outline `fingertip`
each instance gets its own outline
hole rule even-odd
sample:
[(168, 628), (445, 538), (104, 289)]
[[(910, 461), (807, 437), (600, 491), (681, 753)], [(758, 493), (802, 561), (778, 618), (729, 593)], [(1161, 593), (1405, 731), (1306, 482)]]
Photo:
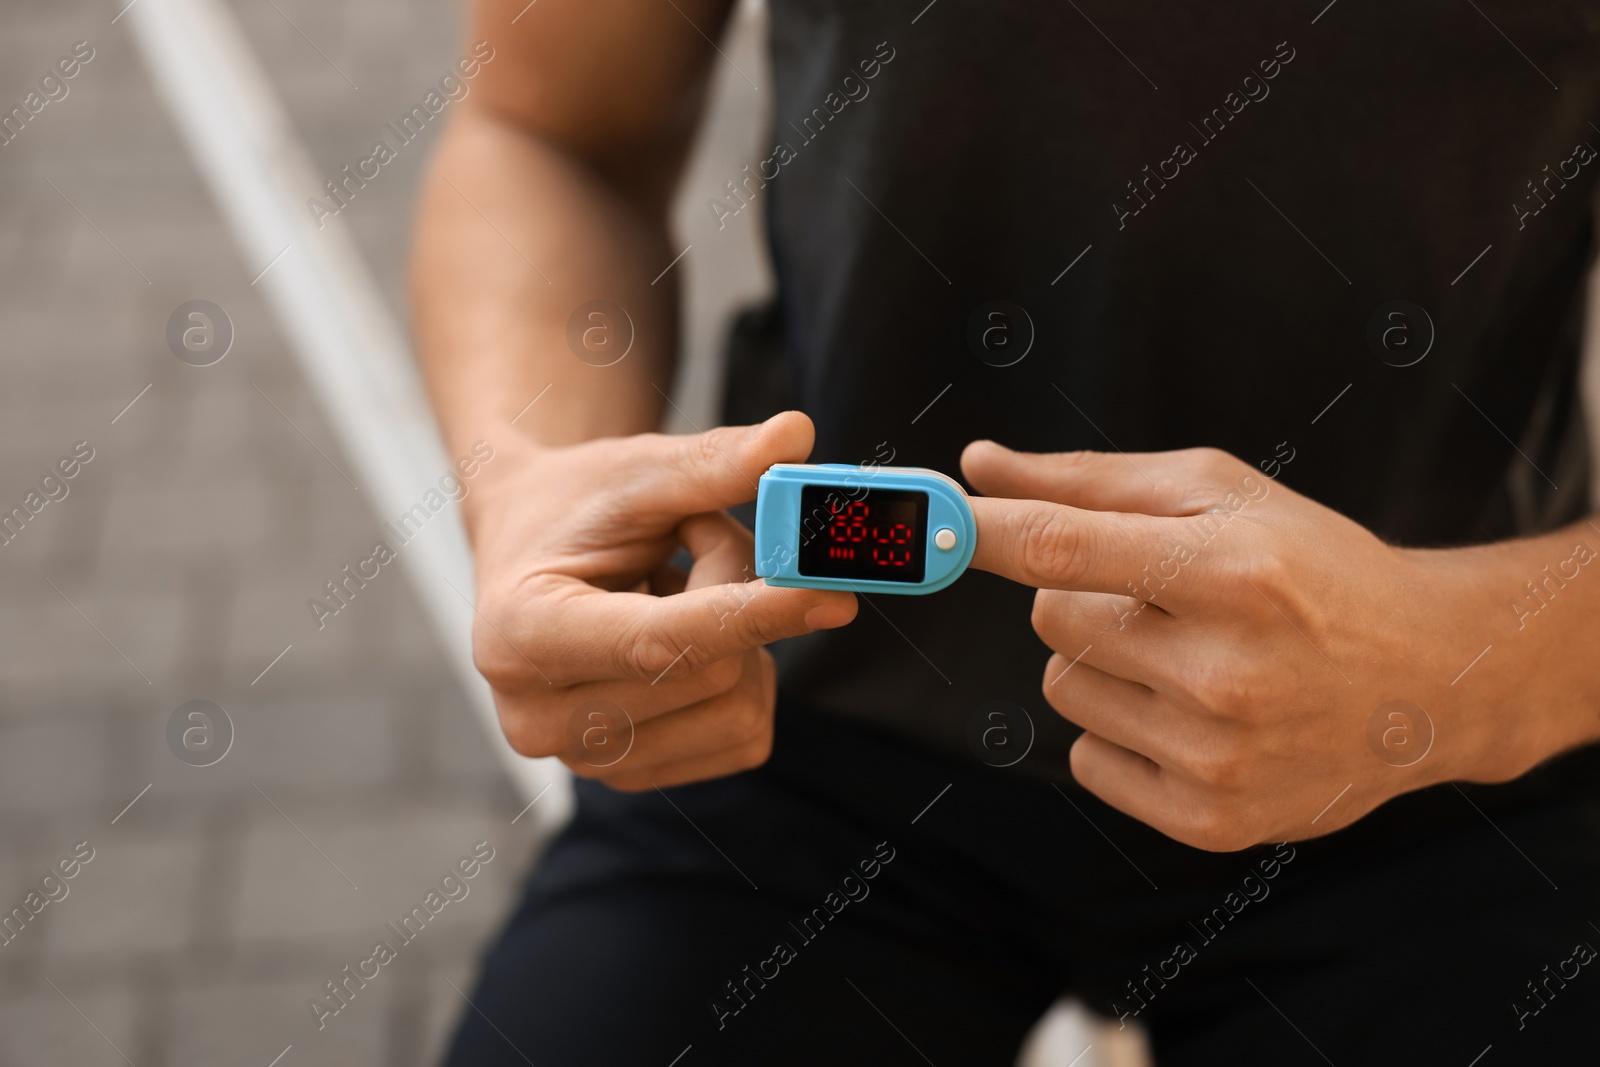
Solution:
[(854, 594), (842, 593), (835, 595), (830, 595), (821, 603), (809, 609), (804, 616), (804, 621), (807, 627), (814, 631), (841, 627), (853, 621), (858, 611), (858, 603)]
[(789, 422), (802, 422), (807, 425), (811, 425), (811, 419), (804, 411), (790, 408), (776, 413), (768, 417), (761, 425), (767, 426)]
[(993, 440), (981, 439), (969, 443), (963, 450), (960, 461), (962, 472), (975, 487), (985, 480), (992, 467), (1015, 453)]
[(808, 415), (798, 410), (787, 410), (771, 416), (757, 427), (764, 459), (771, 457), (767, 465), (779, 462), (804, 462), (809, 456), (814, 445), (815, 435), (814, 424)]
[(964, 449), (962, 455), (962, 461), (1007, 453), (1011, 451), (991, 439), (978, 439), (970, 442)]

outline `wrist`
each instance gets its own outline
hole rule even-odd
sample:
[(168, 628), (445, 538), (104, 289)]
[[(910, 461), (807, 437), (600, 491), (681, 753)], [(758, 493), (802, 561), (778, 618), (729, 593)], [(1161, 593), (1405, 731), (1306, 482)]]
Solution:
[(505, 424), (489, 438), (494, 454), (493, 462), (483, 464), (467, 495), (461, 502), (461, 514), (469, 541), (476, 551), (482, 538), (497, 526), (499, 519), (516, 500), (526, 503), (528, 494), (527, 473), (540, 459), (553, 450), (534, 441), (511, 426)]
[[(1574, 559), (1574, 545), (1596, 541), (1562, 531), (1554, 535), (1459, 549), (1406, 551), (1435, 592), (1412, 624), (1434, 634), (1432, 662), (1440, 670), (1439, 709), (1435, 724), (1445, 778), (1485, 782), (1509, 781), (1561, 752), (1600, 738), (1600, 724), (1595, 713), (1597, 693), (1581, 638), (1592, 624), (1594, 606), (1585, 579), (1589, 570)], [(1600, 567), (1589, 581), (1600, 589)]]

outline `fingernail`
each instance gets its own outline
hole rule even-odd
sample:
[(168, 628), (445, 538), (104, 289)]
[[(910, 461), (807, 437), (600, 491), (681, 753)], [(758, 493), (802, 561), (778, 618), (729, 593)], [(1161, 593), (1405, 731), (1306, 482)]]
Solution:
[(853, 620), (854, 613), (847, 604), (829, 603), (814, 607), (805, 614), (804, 621), (807, 627), (814, 630), (837, 628)]

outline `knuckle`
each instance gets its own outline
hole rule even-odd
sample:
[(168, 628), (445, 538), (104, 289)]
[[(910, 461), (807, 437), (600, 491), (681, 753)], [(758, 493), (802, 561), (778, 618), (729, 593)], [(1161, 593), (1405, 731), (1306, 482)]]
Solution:
[(765, 764), (772, 755), (773, 739), (771, 731), (764, 731), (761, 736), (741, 747), (737, 752), (736, 765), (739, 770), (752, 770)]
[(1047, 705), (1064, 718), (1070, 721), (1077, 721), (1074, 717), (1074, 709), (1081, 706), (1076, 699), (1070, 674), (1063, 676), (1068, 660), (1056, 653), (1047, 663), (1046, 670), (1040, 684), (1041, 693)]
[(1102, 615), (1104, 600), (1100, 595), (1071, 590), (1040, 589), (1035, 593), (1030, 621), (1035, 632), (1053, 652), (1081, 649), (1084, 644), (1096, 640), (1098, 635), (1114, 630), (1125, 614), (1115, 610), (1108, 615)]
[(1154, 470), (1147, 473), (1151, 481), (1149, 499), (1154, 509), (1163, 501), (1178, 501), (1181, 511), (1204, 511), (1212, 502), (1210, 494), (1204, 492), (1195, 479), (1187, 475), (1165, 470)]
[(1047, 590), (1040, 590), (1034, 596), (1030, 619), (1033, 631), (1043, 639), (1051, 628), (1052, 610), (1052, 601)]
[(1185, 451), (1185, 457), (1204, 475), (1219, 481), (1227, 481), (1242, 463), (1226, 451), (1213, 447), (1197, 447)]
[(1029, 514), (1021, 534), (1020, 542), (1024, 557), (1039, 573), (1071, 583), (1082, 572), (1088, 548), (1088, 535), (1084, 528), (1073, 523), (1066, 509), (1052, 507)]
[(1231, 718), (1245, 718), (1255, 705), (1258, 694), (1258, 686), (1251, 673), (1223, 658), (1214, 656), (1196, 659), (1184, 668), (1179, 682), (1192, 701), (1214, 715)]
[(680, 452), (680, 470), (696, 487), (706, 488), (714, 481), (717, 474), (726, 469), (727, 465), (737, 459), (737, 447), (731, 439), (732, 434), (729, 428), (718, 427), (694, 436), (692, 447)]
[(497, 631), (481, 617), (474, 622), (472, 637), (472, 650), (474, 667), (489, 683), (494, 690), (500, 692), (515, 690), (523, 685), (531, 672), (527, 663), (508, 637)]
[(761, 702), (754, 700), (744, 700), (739, 702), (736, 709), (736, 729), (740, 738), (748, 742), (764, 740), (770, 743), (773, 731), (772, 717), (770, 712)]
[(1238, 571), (1253, 584), (1264, 592), (1284, 593), (1291, 589), (1292, 569), (1282, 552), (1270, 548), (1251, 552), (1247, 557), (1238, 563)]
[(1100, 454), (1090, 450), (1073, 450), (1056, 453), (1057, 460), (1060, 466), (1070, 472), (1087, 467), (1092, 467), (1100, 458)]
[(623, 635), (617, 647), (621, 660), (617, 665), (619, 673), (624, 676), (634, 676), (653, 680), (659, 677), (677, 662), (690, 657), (684, 647), (673, 641), (670, 636), (649, 620), (641, 620)]
[(558, 731), (551, 728), (548, 717), (531, 708), (508, 708), (502, 704), (498, 709), (502, 732), (515, 752), (525, 757), (536, 758), (564, 754), (565, 747)]
[(722, 462), (729, 453), (728, 430), (722, 427), (716, 427), (697, 436), (695, 455), (702, 465), (709, 466)]
[(1185, 818), (1183, 840), (1194, 847), (1211, 852), (1234, 852), (1248, 847), (1253, 843), (1241, 822), (1222, 806), (1216, 804), (1200, 803), (1192, 807)]
[(1235, 582), (1248, 582), (1255, 590), (1240, 587), (1240, 595), (1253, 602), (1257, 615), (1269, 625), (1282, 626), (1285, 618), (1315, 643), (1322, 625), (1312, 603), (1304, 594), (1292, 560), (1280, 549), (1266, 548), (1250, 552), (1241, 558), (1235, 557), (1227, 566), (1226, 577)]
[(758, 607), (754, 610), (739, 612), (734, 622), (734, 635), (743, 644), (752, 646), (770, 644), (784, 636), (782, 624), (779, 616)]
[(743, 662), (740, 656), (729, 656), (704, 664), (699, 673), (700, 678), (708, 693), (713, 695), (723, 693), (735, 687), (743, 677)]
[(476, 599), (477, 614), (486, 616), (492, 619), (501, 619), (507, 617), (513, 607), (512, 598), (507, 595), (499, 588), (479, 588)]
[(484, 677), (494, 691), (503, 692), (513, 688), (520, 677), (505, 653), (503, 642), (493, 641), (483, 635), (481, 631), (474, 634), (472, 651), (475, 670)]
[(1245, 762), (1238, 758), (1231, 745), (1215, 745), (1203, 752), (1191, 755), (1188, 759), (1186, 769), (1191, 777), (1202, 784), (1223, 793), (1235, 792), (1246, 784), (1249, 769)]
[[(551, 631), (547, 621), (549, 601), (548, 588), (536, 581), (514, 588), (481, 589), (475, 609), (472, 636), (472, 652), (475, 667), (496, 692), (517, 692), (537, 685), (548, 685), (555, 670), (551, 660), (559, 662), (561, 655), (560, 647), (548, 647)], [(552, 668), (548, 674), (540, 668), (540, 663)]]

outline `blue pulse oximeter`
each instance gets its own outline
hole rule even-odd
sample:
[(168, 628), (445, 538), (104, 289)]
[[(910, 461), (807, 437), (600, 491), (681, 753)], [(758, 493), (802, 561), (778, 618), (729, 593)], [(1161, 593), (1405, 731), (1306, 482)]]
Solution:
[(972, 559), (976, 543), (976, 523), (964, 489), (953, 479), (930, 469), (902, 467), (860, 467), (841, 464), (775, 464), (759, 481), (755, 532), (757, 575), (775, 586), (922, 595), (947, 587), (964, 571)]

